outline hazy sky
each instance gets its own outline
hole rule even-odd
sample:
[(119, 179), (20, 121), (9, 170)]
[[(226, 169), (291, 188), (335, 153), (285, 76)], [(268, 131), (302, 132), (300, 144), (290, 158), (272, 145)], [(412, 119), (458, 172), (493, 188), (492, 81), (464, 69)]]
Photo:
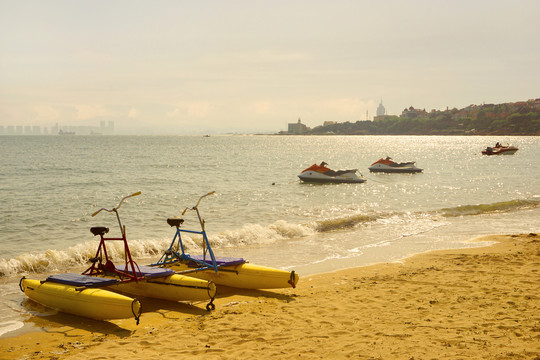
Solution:
[(113, 1), (0, 0), (0, 125), (99, 125), (100, 120), (114, 120), (118, 133), (165, 133), (276, 132), (301, 118), (304, 124), (314, 127), (326, 121), (350, 122), (372, 118), (381, 99), (389, 114), (400, 114), (405, 107), (432, 109), (460, 108), (473, 104), (511, 102), (540, 97), (540, 1), (408, 0), (345, 1), (341, 0), (309, 1), (254, 0), (228, 1)]

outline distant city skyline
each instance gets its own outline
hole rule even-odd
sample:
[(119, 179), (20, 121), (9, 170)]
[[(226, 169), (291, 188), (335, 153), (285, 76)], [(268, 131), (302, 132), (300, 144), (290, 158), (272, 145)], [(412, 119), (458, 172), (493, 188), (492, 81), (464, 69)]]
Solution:
[(114, 129), (114, 121), (101, 121), (99, 126), (62, 125), (56, 124), (49, 127), (44, 127), (36, 125), (32, 126), (26, 125), (10, 125), (6, 126), (0, 125), (0, 135), (60, 135), (64, 134), (93, 135), (111, 135), (115, 134)]
[(462, 108), (472, 104), (516, 102), (540, 96), (540, 47), (537, 37), (540, 32), (540, 2), (535, 0), (453, 1), (425, 0), (368, 2), (341, 0), (331, 1), (233, 1), (211, 0), (203, 2), (172, 1), (168, 0), (152, 3), (144, 1), (85, 2), (28, 0), (0, 2), (0, 126), (31, 126), (50, 127), (57, 123), (68, 126), (91, 126), (103, 120), (115, 122), (115, 134), (170, 134), (259, 133), (280, 131), (300, 117), (305, 125), (312, 128), (327, 121), (340, 122), (373, 119), (382, 97), (387, 114), (398, 114), (407, 107), (431, 109)]

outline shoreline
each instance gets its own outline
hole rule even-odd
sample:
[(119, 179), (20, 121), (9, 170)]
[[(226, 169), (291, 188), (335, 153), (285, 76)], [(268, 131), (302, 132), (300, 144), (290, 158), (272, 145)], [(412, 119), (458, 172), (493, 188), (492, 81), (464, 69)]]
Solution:
[(203, 304), (190, 305), (145, 299), (143, 304), (145, 311), (138, 326), (130, 319), (101, 322), (60, 314), (44, 317), (31, 317), (28, 321), (36, 330), (0, 339), (0, 351), (5, 359), (75, 359), (83, 356), (88, 359), (111, 359), (121, 357), (140, 359), (163, 355), (189, 355), (207, 359), (229, 359), (252, 356), (285, 359), (312, 358), (407, 359), (463, 358), (504, 359), (540, 359), (540, 297), (537, 290), (540, 279), (540, 237), (534, 234), (484, 236), (473, 240), (495, 242), (491, 246), (424, 252), (393, 263), (382, 263), (301, 277), (297, 288), (271, 291), (249, 291), (221, 288), (215, 302), (216, 310), (211, 313), (206, 312)]

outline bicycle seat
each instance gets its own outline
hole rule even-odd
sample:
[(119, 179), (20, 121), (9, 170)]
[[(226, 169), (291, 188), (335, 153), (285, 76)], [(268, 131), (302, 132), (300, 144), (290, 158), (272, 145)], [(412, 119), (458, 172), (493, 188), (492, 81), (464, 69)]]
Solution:
[(180, 227), (183, 223), (184, 221), (185, 220), (179, 217), (174, 217), (176, 218), (169, 218), (168, 217), (167, 222), (171, 227), (175, 226), (176, 227)]
[(109, 232), (109, 228), (105, 227), (91, 227), (90, 230), (94, 236), (101, 235), (103, 235)]

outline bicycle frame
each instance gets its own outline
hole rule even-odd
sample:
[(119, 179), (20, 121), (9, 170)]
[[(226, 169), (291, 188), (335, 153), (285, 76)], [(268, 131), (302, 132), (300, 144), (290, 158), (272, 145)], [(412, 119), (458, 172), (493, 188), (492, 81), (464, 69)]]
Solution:
[[(179, 229), (183, 222), (183, 218), (172, 218), (168, 219), (169, 225), (176, 227), (176, 231), (172, 241), (168, 249), (164, 253), (157, 263), (152, 265), (160, 265), (174, 262), (178, 260), (186, 262), (194, 262), (200, 266), (192, 271), (212, 269), (217, 273), (220, 266), (217, 263), (205, 230), (205, 222), (202, 218), (199, 211), (198, 206), (203, 198), (215, 193), (215, 191), (210, 192), (210, 193), (203, 195), (192, 209), (186, 208), (181, 215), (184, 215), (187, 210), (195, 210), (197, 214), (201, 228), (201, 231)], [(203, 253), (202, 260), (196, 259), (185, 252), (182, 239), (182, 232), (202, 235), (203, 239)], [(181, 251), (181, 255), (178, 251), (178, 247)], [(209, 258), (207, 262), (207, 257)]]
[[(132, 258), (127, 241), (126, 234), (126, 228), (122, 224), (119, 216), (118, 211), (124, 200), (130, 197), (136, 196), (141, 194), (141, 192), (137, 192), (122, 199), (117, 207), (110, 210), (103, 208), (92, 214), (92, 216), (97, 215), (100, 211), (104, 210), (108, 212), (115, 212), (122, 236), (120, 237), (105, 237), (104, 235), (110, 230), (105, 227), (93, 227), (90, 229), (94, 236), (100, 235), (100, 242), (95, 257), (90, 259), (92, 265), (81, 274), (86, 275), (114, 275), (120, 277), (121, 282), (138, 281), (143, 279), (144, 275), (138, 275), (137, 270), (140, 274), (140, 269), (139, 267)], [(124, 263), (125, 261), (124, 271), (117, 269), (114, 264), (109, 258), (106, 245), (106, 241), (122, 241), (124, 246)]]

